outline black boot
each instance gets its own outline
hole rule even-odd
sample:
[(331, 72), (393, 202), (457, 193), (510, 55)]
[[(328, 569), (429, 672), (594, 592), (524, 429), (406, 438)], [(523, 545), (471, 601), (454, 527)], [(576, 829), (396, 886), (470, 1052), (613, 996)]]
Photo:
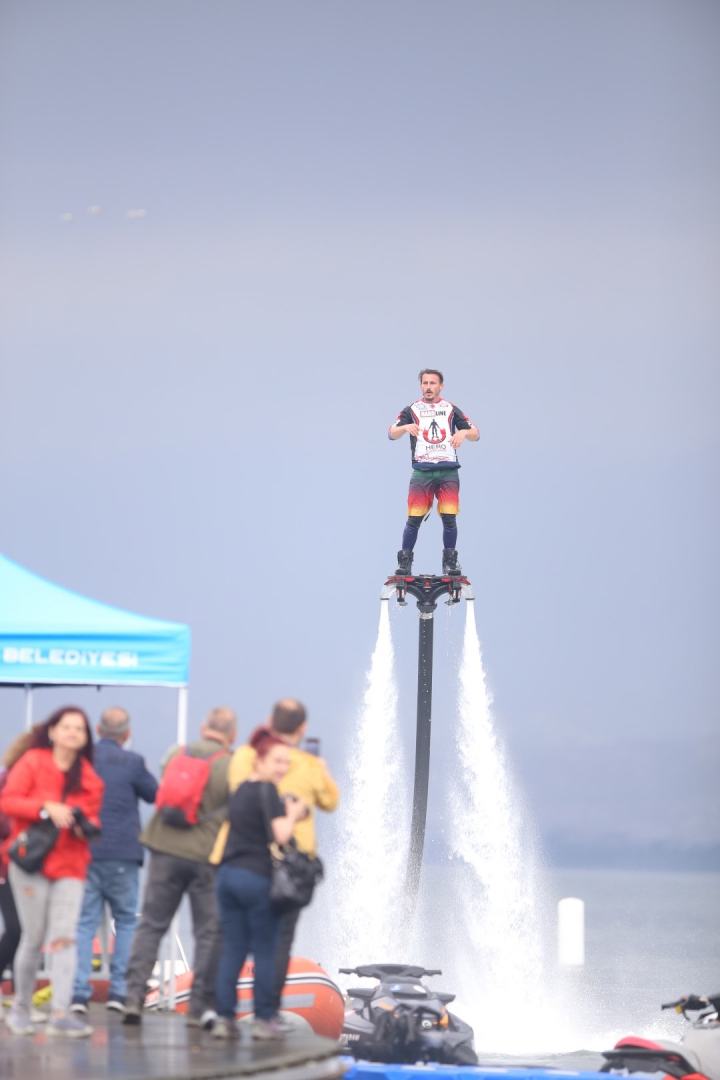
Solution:
[(405, 577), (412, 576), (412, 570), (413, 554), (412, 550), (403, 549), (398, 552), (398, 566), (396, 571), (396, 575)]
[(462, 569), (458, 561), (458, 552), (453, 549), (443, 549), (442, 566), (442, 576), (462, 576)]

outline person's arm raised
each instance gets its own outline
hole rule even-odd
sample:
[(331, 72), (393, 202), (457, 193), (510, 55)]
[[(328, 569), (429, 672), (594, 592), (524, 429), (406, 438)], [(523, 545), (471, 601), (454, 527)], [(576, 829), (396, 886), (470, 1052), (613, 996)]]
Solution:
[(134, 763), (135, 767), (135, 774), (133, 785), (137, 797), (150, 804), (154, 803), (158, 787), (158, 783), (156, 779), (147, 768), (144, 759), (139, 757)]
[(45, 800), (39, 791), (35, 781), (35, 770), (38, 766), (36, 758), (32, 752), (27, 752), (12, 768), (8, 777), (0, 799), (2, 811), (10, 818), (20, 818), (31, 821), (39, 820), (43, 809), (58, 828), (67, 827), (73, 823), (72, 810), (66, 804), (52, 800)]
[(271, 826), (275, 842), (280, 845), (288, 843), (293, 834), (296, 823), (307, 814), (308, 808), (304, 801), (299, 799), (295, 800), (286, 797), (285, 802), (286, 816), (271, 819)]
[(339, 802), (339, 790), (337, 785), (331, 775), (326, 762), (324, 759), (318, 758), (317, 762), (319, 778), (319, 783), (315, 793), (316, 804), (320, 809), (330, 812), (335, 810)]

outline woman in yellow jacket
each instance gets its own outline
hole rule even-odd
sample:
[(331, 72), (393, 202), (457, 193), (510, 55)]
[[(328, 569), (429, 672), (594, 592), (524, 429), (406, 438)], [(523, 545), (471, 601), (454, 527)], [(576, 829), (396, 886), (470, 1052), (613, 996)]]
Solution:
[[(281, 797), (291, 795), (303, 801), (309, 809), (306, 817), (296, 823), (293, 836), (298, 849), (309, 854), (316, 854), (316, 841), (314, 819), (315, 808), (330, 812), (335, 810), (339, 801), (339, 790), (324, 761), (318, 757), (299, 748), (307, 729), (307, 712), (299, 701), (287, 698), (276, 703), (268, 723), (270, 733), (291, 747), (289, 771), (277, 786)], [(293, 941), (300, 912), (299, 908), (283, 916), (276, 955), (276, 987), (278, 1006), (285, 980)], [(249, 744), (236, 749), (230, 762), (227, 776), (230, 793), (234, 792), (252, 773), (256, 757), (255, 751)], [(209, 861), (218, 865), (222, 859), (230, 825), (226, 822), (222, 826)]]

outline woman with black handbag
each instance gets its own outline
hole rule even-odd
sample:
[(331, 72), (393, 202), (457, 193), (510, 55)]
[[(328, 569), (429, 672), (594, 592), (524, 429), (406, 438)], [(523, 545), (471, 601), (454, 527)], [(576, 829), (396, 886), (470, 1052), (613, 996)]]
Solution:
[(236, 1033), (237, 978), (249, 953), (254, 956), (254, 987), (255, 1017), (251, 1031), (255, 1039), (276, 1039), (284, 1036), (277, 1019), (275, 989), (275, 953), (282, 915), (270, 900), (272, 862), (269, 843), (285, 844), (291, 839), (295, 824), (308, 812), (305, 802), (287, 799), (284, 806), (275, 786), (285, 775), (290, 765), (290, 752), (287, 745), (270, 734), (266, 728), (260, 728), (249, 741), (257, 753), (254, 768), (249, 779), (234, 792), (229, 803), (230, 832), (217, 876), (217, 894), (223, 933), (223, 951), (216, 982), (217, 1019), (212, 1032), (217, 1038), (230, 1038)]
[(15, 998), (5, 1024), (14, 1035), (32, 1035), (35, 1030), (30, 1013), (35, 979), (45, 937), (49, 937), (48, 954), (50, 959), (53, 1008), (46, 1034), (70, 1037), (90, 1036), (92, 1028), (69, 1012), (76, 961), (76, 929), (90, 854), (88, 840), (99, 833), (104, 784), (92, 767), (92, 736), (86, 714), (77, 707), (64, 707), (53, 713), (47, 721), (34, 729), (31, 746), (12, 768), (0, 797), (0, 810), (12, 819), (12, 830), (4, 849), (9, 859), (9, 880), (16, 899), (22, 934), (15, 960)]

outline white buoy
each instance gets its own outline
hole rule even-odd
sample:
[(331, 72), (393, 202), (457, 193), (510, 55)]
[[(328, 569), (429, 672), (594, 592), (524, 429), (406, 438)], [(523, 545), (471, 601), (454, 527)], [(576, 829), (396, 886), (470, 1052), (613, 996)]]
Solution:
[(584, 926), (584, 900), (573, 897), (569, 897), (559, 900), (558, 905), (558, 964), (568, 966), (583, 966), (585, 961)]

